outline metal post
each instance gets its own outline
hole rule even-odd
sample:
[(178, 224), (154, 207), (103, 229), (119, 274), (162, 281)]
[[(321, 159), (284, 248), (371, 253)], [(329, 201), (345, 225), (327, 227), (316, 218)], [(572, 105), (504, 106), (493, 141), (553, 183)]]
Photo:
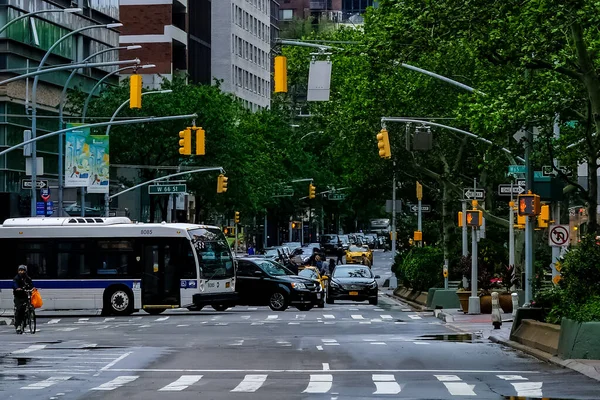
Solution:
[(86, 189), (85, 187), (81, 187), (81, 211), (80, 215), (83, 217), (85, 217), (85, 193)]
[(263, 245), (263, 249), (267, 248), (268, 246), (268, 231), (267, 227), (268, 221), (267, 209), (265, 209), (264, 220), (264, 232)]
[(477, 246), (478, 244), (477, 239), (477, 235), (476, 228), (472, 226), (472, 247), (471, 256), (472, 260), (471, 283), (471, 295), (469, 298), (469, 309), (468, 314), (480, 314), (480, 300), (478, 296), (478, 279)]
[(394, 259), (396, 252), (396, 243), (397, 239), (396, 234), (396, 173), (395, 175), (396, 169), (396, 164), (394, 160), (393, 165), (393, 180), (392, 187), (393, 185), (392, 192), (392, 235), (391, 242), (392, 259)]
[(172, 218), (173, 200), (173, 195), (171, 194), (170, 193), (168, 198), (167, 213), (167, 223), (171, 223), (172, 222)]
[[(449, 278), (450, 277), (446, 276), (444, 278), (444, 289), (447, 290), (449, 289)], [(444, 261), (444, 269), (447, 271), (449, 271), (449, 261), (450, 260), (446, 259)]]
[(467, 255), (468, 257), (468, 230), (466, 220), (467, 207), (467, 203), (465, 199), (462, 202), (462, 255), (466, 257)]
[(239, 240), (238, 227), (238, 223), (235, 223), (235, 243), (234, 250), (237, 255), (238, 252), (238, 244)]
[(514, 219), (514, 211), (513, 206), (514, 204), (511, 200), (510, 204), (509, 217), (509, 265), (514, 269), (516, 268), (515, 263), (515, 242)]
[[(552, 246), (552, 261), (551, 266), (553, 282), (556, 276), (560, 275), (555, 266), (559, 259), (561, 254), (561, 248), (557, 246)], [(553, 207), (552, 212), (553, 214), (551, 219), (554, 221), (554, 224), (560, 224), (560, 202), (557, 201), (552, 204)], [(560, 124), (559, 126), (560, 118), (558, 114), (555, 117), (553, 131), (555, 139), (560, 139)], [(559, 167), (559, 163), (557, 159), (553, 160), (553, 161), (556, 166)]]
[(109, 217), (109, 207), (110, 205), (109, 192), (106, 192), (104, 197), (105, 207), (105, 217)]
[[(531, 282), (533, 275), (533, 229), (531, 217), (527, 216), (526, 218), (525, 231), (525, 280), (524, 284), (525, 290), (525, 297), (524, 301), (526, 305), (530, 304), (532, 297), (532, 282)], [(526, 172), (526, 190), (528, 191), (533, 190), (533, 183), (534, 179), (533, 168), (531, 160), (532, 136), (532, 132), (529, 126), (526, 130), (525, 156)]]
[(292, 223), (292, 220), (290, 220), (289, 225), (289, 240), (287, 241), (292, 242), (293, 240)]
[[(418, 231), (422, 232), (422, 211), (421, 206), (422, 208), (422, 203), (421, 199), (418, 199)], [(422, 247), (423, 245), (423, 241), (422, 239), (419, 243), (419, 247)]]

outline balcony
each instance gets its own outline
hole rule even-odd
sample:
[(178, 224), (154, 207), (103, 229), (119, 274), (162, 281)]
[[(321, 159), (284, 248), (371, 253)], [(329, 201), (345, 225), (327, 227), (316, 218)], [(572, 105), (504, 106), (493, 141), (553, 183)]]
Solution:
[(331, 10), (332, 6), (332, 0), (311, 0), (309, 3), (309, 7), (311, 11), (314, 10)]

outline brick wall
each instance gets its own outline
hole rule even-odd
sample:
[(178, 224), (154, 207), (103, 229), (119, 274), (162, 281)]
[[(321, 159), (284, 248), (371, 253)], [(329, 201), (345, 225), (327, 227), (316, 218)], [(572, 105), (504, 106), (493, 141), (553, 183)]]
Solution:
[(157, 67), (141, 70), (138, 72), (145, 74), (154, 74), (158, 73), (163, 74), (171, 74), (172, 62), (172, 43), (140, 43), (143, 47), (138, 50), (120, 51), (120, 60), (128, 59), (139, 58), (143, 64), (155, 64)]
[(172, 8), (170, 4), (165, 5), (124, 5), (120, 7), (120, 20), (124, 25), (121, 29), (121, 35), (161, 34), (164, 34), (164, 26), (172, 25)]

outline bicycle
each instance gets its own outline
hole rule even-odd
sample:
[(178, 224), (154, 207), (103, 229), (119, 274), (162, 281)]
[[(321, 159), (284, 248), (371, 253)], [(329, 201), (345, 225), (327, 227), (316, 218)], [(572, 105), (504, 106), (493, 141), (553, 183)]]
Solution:
[[(27, 302), (22, 306), (25, 307), (22, 323), (21, 321), (21, 333), (25, 332), (26, 327), (28, 327), (31, 334), (36, 334), (37, 325), (36, 320), (35, 309), (32, 304), (31, 301), (33, 290), (27, 290), (26, 288), (25, 292), (27, 293), (28, 298)], [(15, 313), (14, 320), (16, 321), (17, 308), (15, 306)]]

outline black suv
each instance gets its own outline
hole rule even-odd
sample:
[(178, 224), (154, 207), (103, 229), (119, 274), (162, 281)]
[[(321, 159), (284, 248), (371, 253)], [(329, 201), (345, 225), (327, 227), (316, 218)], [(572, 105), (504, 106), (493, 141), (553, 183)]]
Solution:
[(298, 276), (277, 262), (267, 259), (239, 258), (235, 288), (240, 300), (235, 304), (244, 305), (268, 306), (274, 311), (283, 311), (291, 305), (302, 311), (308, 311), (321, 302), (321, 298), (324, 294), (318, 281)]

